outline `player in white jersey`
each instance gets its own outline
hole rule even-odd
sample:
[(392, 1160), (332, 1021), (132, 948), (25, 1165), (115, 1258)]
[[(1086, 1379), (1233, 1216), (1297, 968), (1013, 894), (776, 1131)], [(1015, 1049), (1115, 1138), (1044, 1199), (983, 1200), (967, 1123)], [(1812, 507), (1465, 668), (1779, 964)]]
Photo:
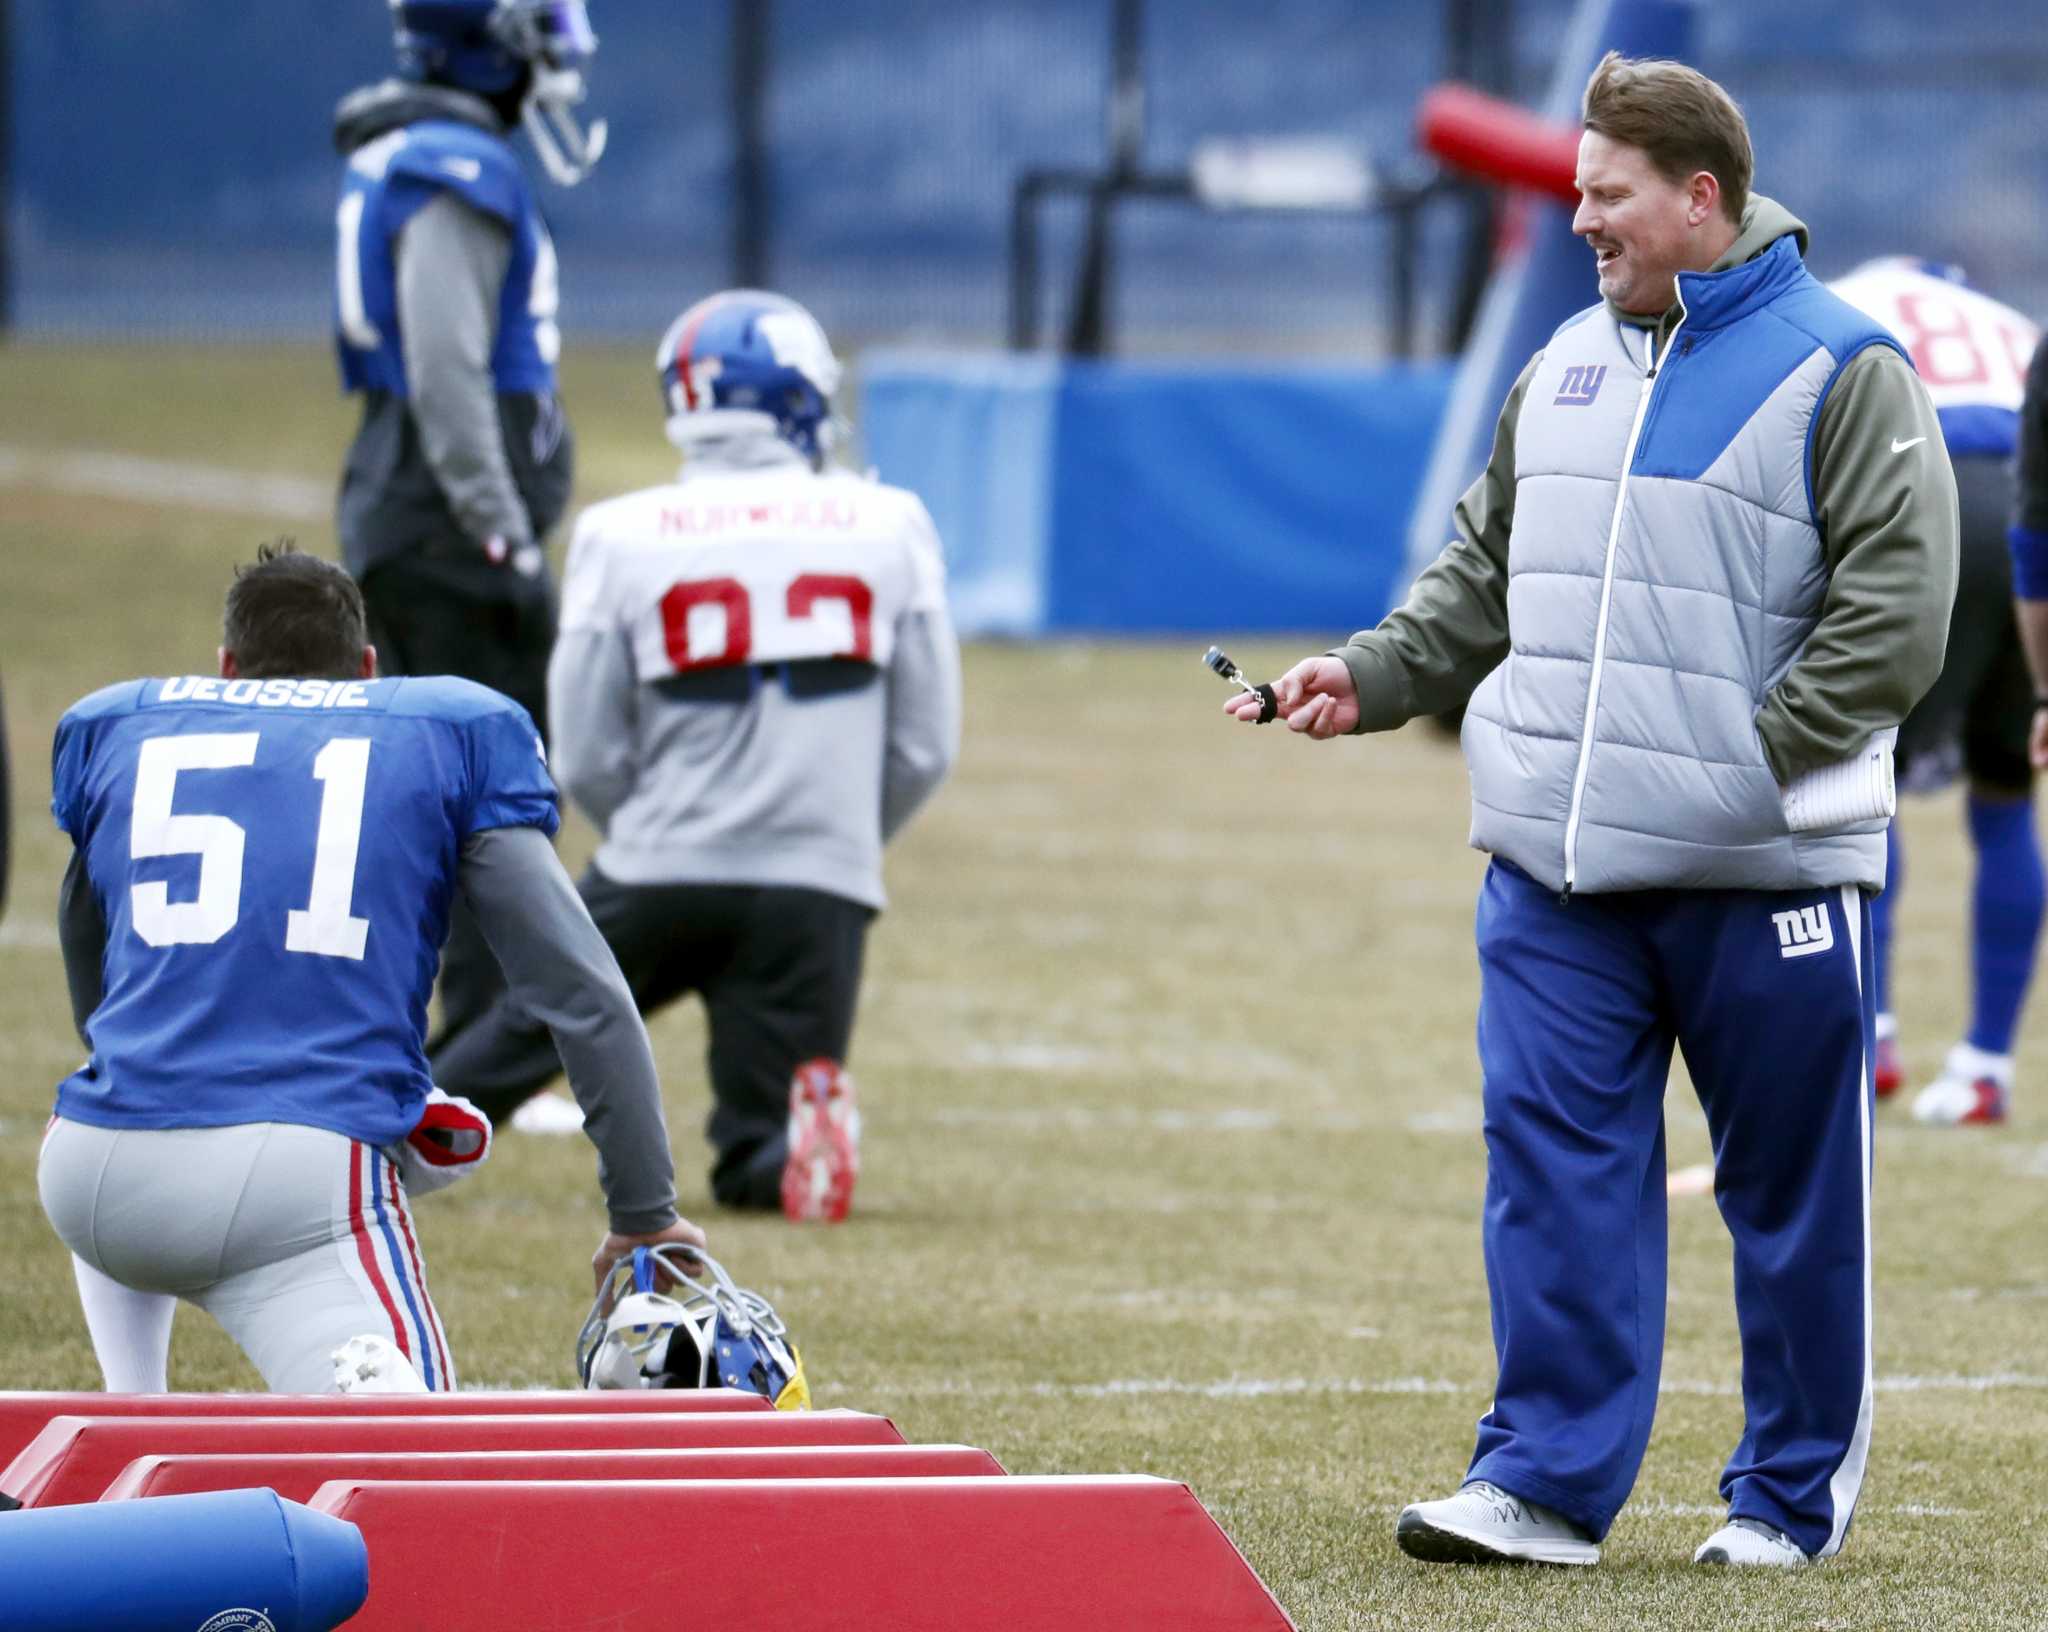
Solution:
[[(2013, 572), (2005, 533), (2014, 495), (2012, 467), (2027, 367), (2039, 334), (2028, 318), (1964, 284), (1955, 270), (1904, 258), (1867, 262), (1830, 287), (1891, 329), (1908, 351), (1937, 409), (1959, 488), (1962, 548), (1959, 581), (1943, 673), (1901, 727), (1896, 759), (1903, 789), (1940, 787), (1959, 770), (1968, 777), (1967, 818), (1976, 860), (1972, 918), (1972, 1011), (1967, 1033), (1949, 1052), (1941, 1073), (1912, 1102), (1917, 1120), (1946, 1125), (2004, 1121), (2008, 1109), (2013, 1069), (2012, 1050), (2044, 914), (2043, 860), (2034, 825), (2027, 737), (2035, 702), (2013, 613)], [(1872, 907), (1879, 998), (1877, 1084), (1880, 1097), (1895, 1092), (1903, 1080), (1891, 1007), (1891, 925), (1905, 871), (1896, 824), (1891, 833), (1888, 886)]]
[[(858, 1166), (856, 1109), (845, 1072), (867, 925), (884, 904), (882, 851), (948, 773), (958, 746), (961, 685), (938, 536), (917, 497), (826, 463), (824, 439), (838, 370), (822, 330), (800, 305), (769, 293), (730, 290), (692, 306), (668, 331), (656, 355), (670, 438), (687, 456), (678, 480), (594, 506), (580, 518), (568, 558), (559, 642), (550, 668), (553, 770), (604, 836), (580, 888), (646, 1013), (697, 991), (710, 1021), (712, 1195), (728, 1207), (781, 1208), (792, 1218), (844, 1218)], [(502, 1117), (560, 1069), (549, 1037), (508, 1001), (442, 1045), (432, 1060), (436, 1082)]]

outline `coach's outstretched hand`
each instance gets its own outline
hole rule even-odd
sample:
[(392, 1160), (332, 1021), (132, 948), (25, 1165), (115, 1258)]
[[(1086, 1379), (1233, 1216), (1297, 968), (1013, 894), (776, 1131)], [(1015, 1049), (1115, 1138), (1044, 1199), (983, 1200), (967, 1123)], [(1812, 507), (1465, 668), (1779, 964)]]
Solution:
[[(1279, 718), (1292, 730), (1321, 741), (1354, 730), (1360, 718), (1355, 686), (1349, 668), (1340, 658), (1324, 655), (1304, 659), (1272, 683)], [(1257, 723), (1262, 704), (1257, 694), (1240, 692), (1224, 704), (1225, 711), (1244, 723)]]
[(631, 1253), (636, 1247), (678, 1244), (690, 1248), (703, 1248), (707, 1240), (702, 1229), (686, 1219), (679, 1219), (661, 1231), (640, 1235), (623, 1235), (608, 1231), (592, 1259), (595, 1283), (594, 1290), (601, 1291), (614, 1264)]

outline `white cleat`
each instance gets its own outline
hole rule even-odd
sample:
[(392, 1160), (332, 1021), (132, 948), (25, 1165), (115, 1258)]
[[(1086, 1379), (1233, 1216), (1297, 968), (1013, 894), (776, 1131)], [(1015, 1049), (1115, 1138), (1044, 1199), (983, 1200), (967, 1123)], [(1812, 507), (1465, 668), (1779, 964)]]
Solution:
[(1599, 1548), (1578, 1526), (1550, 1509), (1512, 1495), (1485, 1481), (1472, 1481), (1449, 1498), (1410, 1505), (1398, 1516), (1396, 1542), (1406, 1554), (1426, 1562), (1449, 1563), (1527, 1562), (1580, 1566), (1598, 1563)]
[(585, 1118), (581, 1108), (565, 1096), (554, 1092), (542, 1092), (528, 1099), (515, 1110), (510, 1120), (511, 1128), (523, 1134), (545, 1136), (564, 1136), (582, 1132)]
[(1936, 1126), (2003, 1124), (2008, 1115), (2013, 1067), (2012, 1056), (1991, 1054), (1960, 1042), (1950, 1049), (1940, 1076), (1916, 1095), (1910, 1109), (1915, 1122)]
[(408, 1359), (389, 1340), (377, 1335), (363, 1335), (351, 1338), (330, 1354), (334, 1370), (333, 1392), (343, 1394), (362, 1395), (423, 1394), (430, 1392)]
[(1787, 1535), (1756, 1520), (1735, 1517), (1700, 1545), (1693, 1558), (1696, 1564), (1786, 1568), (1802, 1567), (1810, 1562), (1809, 1557)]

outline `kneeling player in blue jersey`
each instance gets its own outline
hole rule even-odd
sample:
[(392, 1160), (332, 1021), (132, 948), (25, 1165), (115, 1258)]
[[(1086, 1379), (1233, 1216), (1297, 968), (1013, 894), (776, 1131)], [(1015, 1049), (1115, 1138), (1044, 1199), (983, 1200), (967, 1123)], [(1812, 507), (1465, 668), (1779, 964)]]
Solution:
[(264, 548), (228, 591), (218, 676), (133, 680), (94, 693), (65, 714), (54, 741), (53, 814), (77, 847), (62, 892), (60, 927), (75, 1014), (92, 1054), (60, 1087), (38, 1174), (45, 1213), (77, 1259), (81, 1296), (110, 1390), (163, 1390), (171, 1309), (180, 1296), (212, 1313), (277, 1392), (323, 1392), (335, 1383), (334, 1351), (358, 1336), (394, 1344), (429, 1390), (455, 1386), (453, 1356), (428, 1291), (402, 1173), (431, 1090), (423, 1043), (429, 989), (457, 890), (474, 911), (522, 1004), (552, 1029), (597, 1147), (610, 1227), (593, 1260), (600, 1278), (633, 1245), (704, 1240), (676, 1211), (672, 1163), (651, 1052), (628, 987), (548, 842), (558, 823), (557, 798), (526, 711), (480, 685), (448, 677), (377, 680), (358, 588), (340, 568), (288, 548)]

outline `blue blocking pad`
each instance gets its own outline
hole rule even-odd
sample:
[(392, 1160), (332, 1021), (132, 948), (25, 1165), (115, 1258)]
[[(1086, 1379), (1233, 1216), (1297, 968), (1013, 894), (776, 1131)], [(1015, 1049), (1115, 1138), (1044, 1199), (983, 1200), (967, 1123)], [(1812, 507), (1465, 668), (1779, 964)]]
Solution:
[(5, 1623), (11, 1632), (160, 1632), (167, 1627), (203, 1632), (330, 1632), (361, 1608), (368, 1591), (367, 1549), (357, 1526), (278, 1496), (266, 1488), (0, 1513), (0, 1583), (4, 1583)]

